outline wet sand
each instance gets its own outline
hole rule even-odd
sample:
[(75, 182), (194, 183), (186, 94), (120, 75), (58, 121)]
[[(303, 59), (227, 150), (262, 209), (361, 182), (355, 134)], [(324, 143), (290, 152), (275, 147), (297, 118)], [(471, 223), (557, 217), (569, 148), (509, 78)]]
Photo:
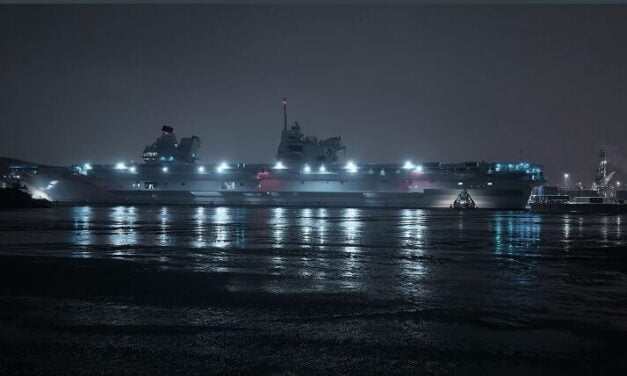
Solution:
[(0, 212), (0, 374), (96, 374), (408, 374), (596, 374), (622, 374), (627, 366), (627, 253), (625, 220), (619, 216), (545, 216), (523, 212), (470, 212), (342, 209), (118, 208), (63, 208)]

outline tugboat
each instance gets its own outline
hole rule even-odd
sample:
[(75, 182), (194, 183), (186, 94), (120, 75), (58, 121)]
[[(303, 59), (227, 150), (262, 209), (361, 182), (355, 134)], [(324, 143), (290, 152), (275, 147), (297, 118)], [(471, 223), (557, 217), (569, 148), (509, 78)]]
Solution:
[(451, 206), (452, 209), (476, 209), (477, 207), (474, 201), (466, 189), (463, 189), (457, 198), (453, 203)]

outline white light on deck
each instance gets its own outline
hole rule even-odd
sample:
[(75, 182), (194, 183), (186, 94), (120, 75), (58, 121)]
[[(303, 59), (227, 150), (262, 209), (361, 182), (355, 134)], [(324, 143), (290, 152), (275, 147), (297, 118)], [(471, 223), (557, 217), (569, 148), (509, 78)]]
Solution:
[(463, 182), (458, 182), (458, 185), (461, 186), (463, 185)]
[(135, 166), (131, 166), (129, 169), (130, 172), (132, 173), (136, 173), (136, 168)]
[(346, 165), (346, 170), (351, 173), (356, 173), (358, 169), (356, 164), (352, 161), (349, 161)]
[(418, 173), (422, 173), (423, 171), (423, 166), (419, 165), (417, 165), (414, 170), (414, 172)]
[(487, 182), (488, 187), (489, 186), (492, 186), (493, 184), (493, 182)]
[(165, 167), (162, 167), (162, 172), (167, 173), (169, 170), (167, 166), (163, 166)]
[(123, 170), (127, 169), (127, 167), (125, 163), (123, 162), (119, 162), (115, 165), (115, 169), (118, 170)]
[(38, 189), (31, 189), (32, 197), (35, 199), (46, 199), (44, 200), (52, 201), (52, 199), (44, 192)]
[(205, 167), (203, 166), (199, 166), (197, 170), (200, 173), (205, 173)]
[(282, 169), (286, 169), (286, 167), (281, 161), (277, 161), (274, 167), (272, 168), (280, 170)]
[(91, 164), (87, 163), (85, 163), (83, 167), (84, 170), (87, 171), (92, 170), (92, 168)]
[(413, 169), (415, 167), (411, 161), (406, 161), (403, 166), (404, 169)]
[(217, 171), (218, 173), (222, 173), (226, 170), (229, 169), (229, 165), (225, 162), (223, 162), (217, 167)]
[(305, 165), (303, 168), (303, 172), (307, 174), (311, 172), (311, 169), (309, 165)]
[(321, 165), (319, 169), (320, 174), (321, 173), (325, 173), (327, 171), (325, 166), (323, 165)]

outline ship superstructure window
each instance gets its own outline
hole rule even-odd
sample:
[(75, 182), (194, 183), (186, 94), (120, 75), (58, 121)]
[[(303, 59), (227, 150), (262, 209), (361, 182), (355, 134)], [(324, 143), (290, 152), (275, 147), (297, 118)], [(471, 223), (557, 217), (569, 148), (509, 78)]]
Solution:
[(153, 190), (154, 188), (155, 190), (158, 185), (158, 183), (156, 182), (144, 182), (146, 183), (144, 185), (145, 189)]

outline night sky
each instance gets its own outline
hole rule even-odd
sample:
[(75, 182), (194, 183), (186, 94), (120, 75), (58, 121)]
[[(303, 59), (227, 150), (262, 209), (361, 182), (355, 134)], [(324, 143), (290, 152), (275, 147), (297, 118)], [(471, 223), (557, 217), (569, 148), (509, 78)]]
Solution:
[(592, 182), (599, 149), (606, 146), (613, 167), (627, 171), (627, 6), (581, 6), (271, 5), (142, 5), (134, 6), (0, 6), (0, 155), (65, 166), (75, 162), (114, 162), (118, 160), (140, 160), (143, 147), (159, 135), (162, 124), (173, 126), (178, 137), (196, 135), (202, 138), (201, 160), (209, 163), (223, 161), (273, 162), (282, 126), (281, 98), (288, 97), (288, 118), (299, 121), (305, 132), (320, 137), (343, 136), (349, 157), (366, 162), (400, 162), (410, 157), (417, 161), (528, 160), (544, 164), (549, 178), (559, 184), (563, 172), (570, 172), (572, 181)]

